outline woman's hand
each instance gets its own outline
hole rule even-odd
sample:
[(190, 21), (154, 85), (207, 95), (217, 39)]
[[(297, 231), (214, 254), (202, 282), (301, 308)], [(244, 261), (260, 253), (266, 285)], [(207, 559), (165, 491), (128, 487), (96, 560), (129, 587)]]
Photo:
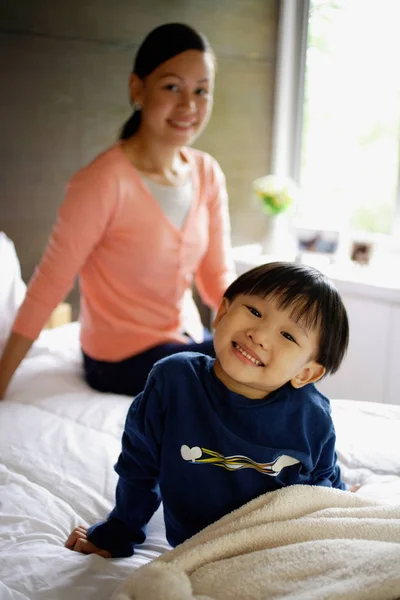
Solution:
[(71, 550), (85, 554), (96, 554), (105, 558), (112, 558), (111, 554), (107, 551), (99, 548), (90, 542), (87, 538), (87, 530), (84, 526), (79, 526), (73, 530), (66, 541), (65, 546)]
[(11, 333), (6, 345), (3, 353), (0, 359), (0, 400), (4, 398), (5, 395), (10, 382), (16, 370), (33, 344), (33, 341), (20, 334), (15, 333)]

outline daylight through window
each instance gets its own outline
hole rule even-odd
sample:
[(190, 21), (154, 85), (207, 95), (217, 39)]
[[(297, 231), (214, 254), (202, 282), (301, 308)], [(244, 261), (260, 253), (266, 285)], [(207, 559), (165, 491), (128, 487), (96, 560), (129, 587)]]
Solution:
[(400, 0), (311, 0), (308, 31), (300, 163), (300, 178), (303, 200), (299, 210), (300, 219), (327, 228), (349, 226), (355, 229), (390, 234), (395, 214), (399, 180), (400, 114), (400, 37), (399, 33), (400, 15)]

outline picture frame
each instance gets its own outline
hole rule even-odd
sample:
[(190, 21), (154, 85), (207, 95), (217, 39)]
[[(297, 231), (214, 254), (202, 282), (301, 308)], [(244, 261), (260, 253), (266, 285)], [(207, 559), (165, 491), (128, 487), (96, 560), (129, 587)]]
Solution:
[(340, 240), (340, 233), (336, 230), (329, 230), (310, 228), (296, 228), (297, 242), (297, 247), (299, 255), (306, 253), (313, 253), (327, 255), (328, 257), (332, 257), (337, 253)]
[(350, 245), (350, 257), (351, 261), (361, 265), (369, 265), (372, 257), (374, 246), (370, 240), (354, 239)]

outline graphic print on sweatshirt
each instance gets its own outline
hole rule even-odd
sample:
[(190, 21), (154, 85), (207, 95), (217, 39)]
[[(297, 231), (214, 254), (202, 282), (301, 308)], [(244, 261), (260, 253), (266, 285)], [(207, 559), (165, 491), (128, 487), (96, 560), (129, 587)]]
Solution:
[(246, 468), (252, 468), (263, 474), (274, 476), (278, 476), (283, 468), (291, 466), (300, 462), (300, 461), (290, 456), (284, 454), (278, 457), (272, 462), (262, 463), (258, 463), (247, 457), (242, 455), (234, 455), (226, 457), (215, 451), (197, 446), (191, 448), (186, 445), (181, 445), (181, 455), (184, 460), (196, 464), (208, 464), (224, 468), (229, 471), (235, 471)]

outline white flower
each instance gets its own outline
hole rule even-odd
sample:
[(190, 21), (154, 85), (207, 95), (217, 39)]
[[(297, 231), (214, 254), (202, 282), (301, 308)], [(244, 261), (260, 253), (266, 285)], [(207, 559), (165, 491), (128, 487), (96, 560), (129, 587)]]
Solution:
[(294, 181), (286, 177), (282, 177), (275, 175), (270, 175), (257, 179), (253, 183), (253, 188), (257, 196), (261, 199), (263, 208), (267, 214), (278, 214), (288, 209), (290, 205), (294, 203), (297, 198), (298, 190), (297, 186)]

